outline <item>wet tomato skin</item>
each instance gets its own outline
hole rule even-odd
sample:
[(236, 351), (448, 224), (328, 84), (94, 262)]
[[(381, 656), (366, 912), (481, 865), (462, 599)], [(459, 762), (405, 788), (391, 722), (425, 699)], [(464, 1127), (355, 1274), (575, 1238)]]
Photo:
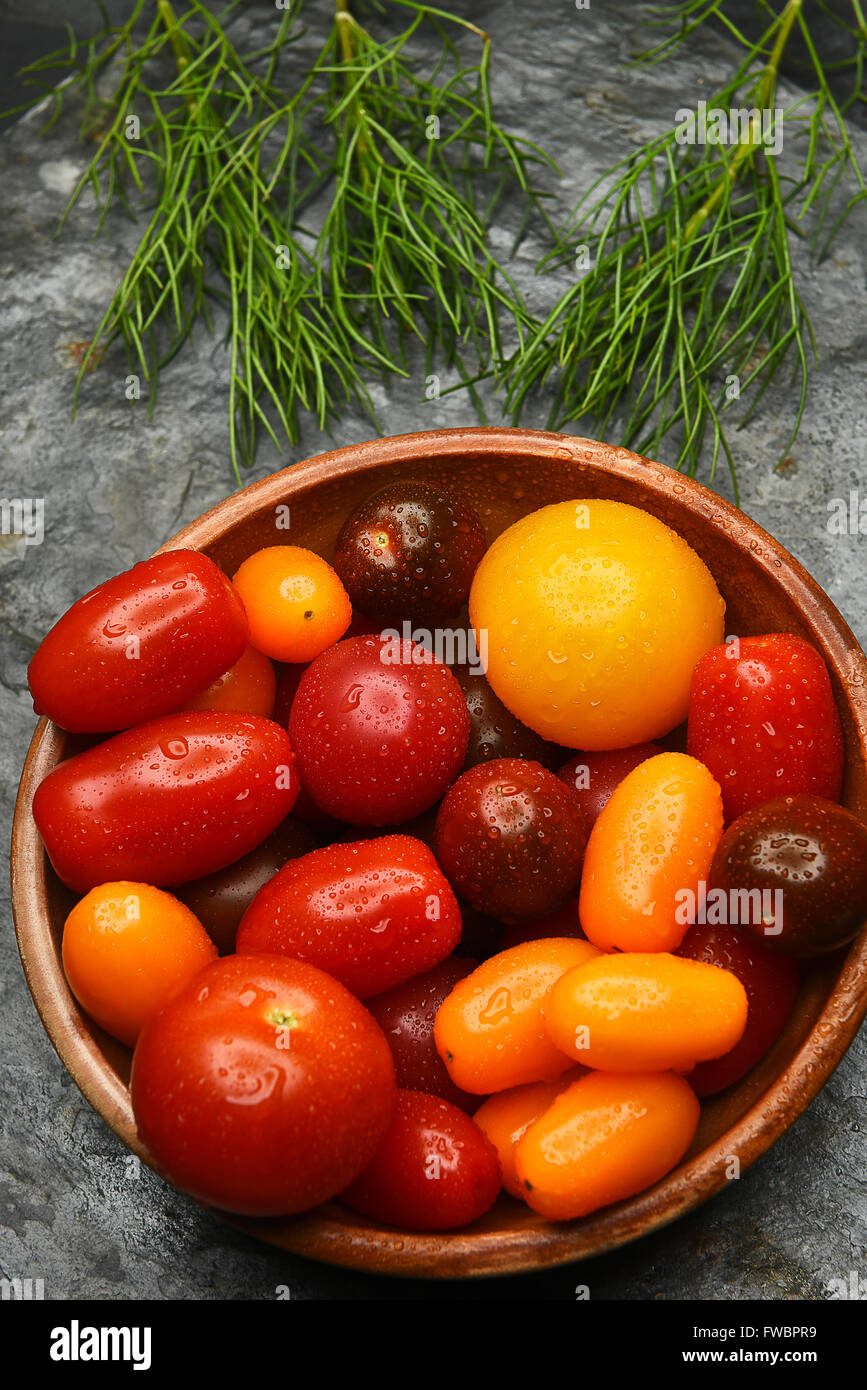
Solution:
[(469, 1092), (483, 1096), (526, 1083), (554, 1079), (575, 1064), (549, 1039), (544, 1016), (545, 1000), (555, 983), (568, 971), (601, 955), (589, 942), (554, 938), (520, 944), (483, 962), (471, 975), (459, 980), (438, 1011), (434, 1029), (436, 1047), (456, 1085)]
[(867, 826), (845, 808), (818, 796), (804, 794), (776, 798), (741, 815), (726, 831), (718, 847), (708, 874), (709, 894), (720, 888), (730, 901), (733, 890), (760, 890), (770, 911), (768, 920), (738, 924), (770, 951), (798, 957), (810, 957), (839, 948), (851, 941), (867, 920)]
[(619, 783), (593, 826), (588, 842), (579, 898), (580, 921), (587, 937), (603, 950), (635, 952), (674, 951), (685, 935), (688, 917), (683, 910), (683, 893), (698, 893), (724, 829), (720, 788), (706, 768), (691, 756), (675, 753), (661, 753), (640, 763)]
[(550, 772), (537, 763), (511, 757), (479, 765), (462, 774), (446, 794), (438, 814), (436, 830), (436, 855), (452, 885), (478, 910), (504, 921), (545, 916), (563, 906), (579, 885), (587, 834), (584, 818), (571, 792)]
[(617, 1074), (593, 1071), (567, 1087), (526, 1131), (515, 1148), (515, 1169), (529, 1207), (550, 1220), (571, 1220), (639, 1193), (663, 1177), (684, 1155), (695, 1134), (701, 1107), (687, 1080), (668, 1072)]
[(120, 734), (59, 764), (38, 787), (33, 802), (33, 815), (57, 875), (73, 890), (83, 894), (101, 883), (124, 879), (161, 887), (174, 886), (216, 871), (246, 854), (268, 836), (291, 810), (299, 787), (290, 737), (272, 721), (255, 716), (213, 711), (170, 714)]
[(497, 1151), (485, 1135), (463, 1111), (436, 1096), (401, 1089), (398, 1096), (392, 1121), (370, 1166), (341, 1194), (341, 1201), (354, 1210), (379, 1221), (409, 1230), (436, 1231), (455, 1229), (476, 1220), (491, 1207), (499, 1194), (501, 1183)]
[(458, 665), (451, 668), (463, 691), (471, 722), (470, 739), (463, 771), (478, 764), (504, 758), (522, 758), (537, 762), (549, 770), (555, 768), (563, 758), (563, 749), (558, 745), (549, 743), (515, 717), (496, 695), (482, 673), (471, 669), (466, 665)]
[(320, 809), (339, 819), (358, 825), (395, 825), (416, 816), (437, 802), (463, 765), (469, 734), (469, 718), (459, 686), (447, 667), (417, 643), (369, 637), (342, 640), (313, 661), (301, 679), (291, 709), (289, 728), (303, 785)]
[(215, 962), (197, 975), (142, 1031), (132, 1062), (131, 1097), (139, 1134), (164, 1176), (200, 1201), (234, 1212), (263, 1217), (304, 1211), (337, 1194), (369, 1164), (390, 1122), (396, 1097), (393, 1062), (381, 1030), (361, 1003), (333, 979), (309, 964), (281, 958), (232, 956)]
[(28, 668), (28, 678), (36, 712), (46, 715), (71, 732), (110, 732), (124, 729), (171, 712), (232, 667), (244, 653), (248, 639), (248, 624), (243, 604), (220, 568), (204, 554), (189, 549), (161, 553), (106, 581), (73, 604), (43, 639)]
[(478, 1096), (462, 1091), (451, 1079), (436, 1049), (433, 1030), (438, 1009), (458, 981), (476, 969), (477, 962), (452, 956), (428, 970), (368, 1000), (367, 1006), (380, 1025), (393, 1054), (398, 1084), (402, 1088), (434, 1095), (470, 1113), (478, 1106)]
[(312, 831), (293, 814), (285, 818), (272, 834), (242, 858), (212, 874), (199, 878), (180, 886), (176, 891), (178, 898), (195, 913), (222, 956), (234, 952), (237, 930), (244, 913), (260, 888), (278, 873), (290, 859), (295, 859), (319, 847), (321, 842)]
[(799, 969), (797, 961), (771, 952), (744, 934), (728, 926), (697, 923), (690, 927), (676, 955), (714, 965), (729, 971), (739, 979), (746, 990), (748, 1005), (746, 1028), (739, 1042), (724, 1056), (699, 1063), (688, 1075), (689, 1084), (700, 1098), (727, 1088), (749, 1072), (769, 1050), (782, 1031), (794, 1005), (798, 987)]
[(578, 752), (558, 769), (557, 776), (573, 791), (584, 814), (589, 832), (613, 792), (627, 774), (644, 761), (664, 751), (661, 745), (652, 742), (634, 745), (628, 748), (602, 751)]
[(476, 512), (459, 497), (446, 494), (426, 483), (410, 480), (393, 482), (361, 503), (347, 518), (338, 538), (333, 564), (357, 609), (375, 620), (410, 620), (434, 622), (454, 614), (466, 601), (473, 575), (487, 545), (484, 530)]
[(727, 824), (745, 812), (781, 795), (811, 793), (838, 802), (842, 787), (844, 752), (842, 732), (825, 662), (813, 646), (791, 633), (742, 638), (711, 649), (697, 662), (691, 683), (687, 751), (706, 765), (721, 786)]
[(587, 1073), (587, 1068), (577, 1065), (555, 1080), (529, 1083), (498, 1092), (487, 1099), (474, 1113), (473, 1119), (495, 1146), (498, 1154), (503, 1186), (512, 1196), (522, 1199), (526, 1198), (526, 1189), (519, 1181), (515, 1167), (515, 1150), (526, 1132), (549, 1108), (557, 1097), (577, 1080)]
[(289, 862), (253, 899), (239, 926), (236, 950), (242, 954), (280, 954), (307, 961), (328, 972), (361, 998), (371, 997), (424, 971), (449, 956), (460, 940), (461, 918), (457, 903), (429, 848), (408, 836), (397, 835), (369, 841), (330, 845)]

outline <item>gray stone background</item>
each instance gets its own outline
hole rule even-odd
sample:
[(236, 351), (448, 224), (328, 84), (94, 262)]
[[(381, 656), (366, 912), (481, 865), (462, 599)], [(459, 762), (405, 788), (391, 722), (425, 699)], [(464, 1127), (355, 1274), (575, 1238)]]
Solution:
[[(864, 1123), (867, 1053), (863, 1032), (815, 1103), (762, 1161), (705, 1207), (657, 1235), (586, 1264), (523, 1277), (459, 1284), (386, 1279), (327, 1268), (275, 1251), (232, 1230), (147, 1172), (130, 1179), (121, 1145), (85, 1102), (54, 1053), (32, 1004), (18, 960), (6, 894), (0, 931), (0, 1275), (43, 1278), (49, 1299), (270, 1299), (285, 1284), (296, 1299), (504, 1298), (573, 1299), (575, 1284), (588, 1282), (592, 1299), (822, 1299), (830, 1280), (864, 1270), (867, 1199)], [(45, 498), (45, 543), (27, 548), (18, 537), (0, 536), (0, 761), (5, 832), (34, 719), (25, 679), (26, 664), (47, 627), (84, 591), (145, 555), (233, 488), (226, 444), (227, 363), (219, 336), (201, 335), (166, 372), (155, 417), (124, 399), (125, 360), (111, 354), (87, 383), (77, 422), (69, 421), (75, 368), (69, 344), (90, 336), (137, 236), (134, 225), (113, 217), (107, 236), (95, 241), (86, 201), (54, 241), (55, 224), (86, 157), (68, 118), (43, 139), (33, 118), (6, 122), (0, 138), (0, 495)], [(638, 45), (638, 7), (630, 0), (591, 0), (590, 10), (577, 11), (571, 0), (511, 0), (463, 6), (494, 38), (494, 90), (503, 123), (545, 145), (563, 169), (557, 204), (564, 211), (599, 172), (715, 87), (731, 70), (733, 46), (723, 34), (705, 33), (690, 49), (659, 67), (626, 74), (621, 67)], [(828, 534), (828, 501), (861, 486), (867, 448), (867, 311), (864, 209), (819, 268), (794, 249), (819, 348), (804, 425), (785, 472), (774, 471), (794, 407), (783, 381), (736, 443), (742, 505), (796, 555), (837, 603), (863, 645), (867, 636), (863, 537)], [(63, 41), (63, 21), (96, 27), (86, 0), (58, 7), (50, 0), (8, 0), (2, 6), (4, 109), (20, 99), (14, 69)], [(384, 433), (475, 423), (470, 403), (459, 394), (423, 403), (417, 379), (376, 394)], [(331, 447), (312, 426), (296, 449), (281, 454), (263, 445), (252, 478)], [(537, 305), (553, 291), (532, 281), (541, 244), (532, 234), (520, 248), (515, 275)], [(370, 423), (349, 413), (333, 431), (336, 446), (371, 436)], [(263, 1), (246, 7), (250, 26), (273, 23), (273, 7)], [(863, 168), (867, 170), (867, 130), (854, 130)], [(523, 423), (544, 426), (542, 401)], [(312, 20), (316, 45), (328, 4)], [(752, 6), (736, 3), (729, 10), (745, 20)]]

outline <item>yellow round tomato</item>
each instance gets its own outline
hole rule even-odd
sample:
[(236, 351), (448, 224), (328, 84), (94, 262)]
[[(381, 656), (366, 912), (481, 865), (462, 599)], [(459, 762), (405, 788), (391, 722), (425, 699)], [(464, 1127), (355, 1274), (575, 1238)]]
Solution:
[(681, 537), (649, 513), (629, 505), (605, 500), (577, 500), (550, 505), (523, 518), (499, 536), (483, 558), (475, 574), (470, 597), (470, 617), (491, 687), (513, 714), (546, 739), (584, 750), (621, 748), (656, 738), (686, 719), (692, 670), (703, 653), (723, 641), (724, 603), (707, 566)]

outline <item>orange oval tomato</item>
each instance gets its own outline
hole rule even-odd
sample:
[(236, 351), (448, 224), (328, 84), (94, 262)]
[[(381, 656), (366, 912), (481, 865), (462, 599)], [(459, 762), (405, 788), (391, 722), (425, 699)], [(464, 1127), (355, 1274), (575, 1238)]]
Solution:
[(220, 710), (253, 714), (268, 718), (273, 716), (276, 697), (277, 680), (272, 661), (249, 643), (238, 661), (227, 671), (185, 703), (183, 710)]
[(62, 960), (67, 979), (75, 998), (101, 1028), (128, 1045), (133, 1047), (144, 1024), (164, 1007), (195, 974), (217, 957), (217, 949), (193, 912), (172, 895), (148, 884), (117, 880), (92, 889), (71, 911), (65, 922), (62, 944)]
[(722, 790), (703, 764), (683, 753), (662, 753), (641, 763), (617, 786), (592, 828), (586, 851), (579, 900), (579, 917), (586, 936), (603, 951), (673, 951), (680, 945), (690, 921), (689, 903), (696, 901), (723, 831)]
[(473, 1115), (474, 1122), (482, 1129), (497, 1151), (503, 1186), (511, 1195), (523, 1199), (526, 1191), (518, 1179), (515, 1164), (515, 1152), (517, 1144), (529, 1128), (550, 1106), (559, 1095), (578, 1078), (586, 1074), (586, 1068), (574, 1067), (558, 1079), (524, 1084), (495, 1094), (488, 1098)]
[(667, 1072), (617, 1074), (591, 1072), (565, 1090), (527, 1131), (516, 1147), (515, 1164), (525, 1199), (532, 1209), (551, 1220), (570, 1220), (639, 1193), (663, 1177), (680, 1160), (692, 1141), (699, 1117), (699, 1102), (686, 1080)]
[(553, 1079), (573, 1065), (549, 1039), (540, 1008), (553, 983), (566, 971), (595, 957), (599, 953), (589, 942), (568, 938), (550, 938), (520, 944), (485, 961), (455, 987), (439, 1009), (434, 1028), (434, 1041), (454, 1083), (469, 1093), (485, 1095), (528, 1082)]
[(615, 1072), (644, 1071), (688, 1071), (698, 1062), (721, 1057), (739, 1042), (747, 1022), (748, 1000), (743, 984), (733, 973), (713, 965), (659, 952), (647, 954), (617, 953), (601, 956), (565, 973), (553, 986), (542, 1008), (549, 1036), (565, 1054), (593, 1068)]
[(679, 535), (646, 511), (620, 502), (584, 499), (549, 505), (519, 520), (496, 539), (475, 571), (468, 608), (480, 651), (487, 645), (487, 679), (497, 696), (517, 718), (547, 740), (585, 750), (620, 748), (657, 738), (687, 718), (692, 671), (702, 654), (723, 641), (724, 603), (704, 562)]
[(233, 585), (244, 603), (250, 627), (250, 640), (253, 646), (273, 659), (289, 663), (308, 663), (344, 635), (352, 619), (352, 608), (348, 595), (334, 569), (315, 552), (296, 546), (274, 546), (261, 549), (245, 560), (233, 577)]

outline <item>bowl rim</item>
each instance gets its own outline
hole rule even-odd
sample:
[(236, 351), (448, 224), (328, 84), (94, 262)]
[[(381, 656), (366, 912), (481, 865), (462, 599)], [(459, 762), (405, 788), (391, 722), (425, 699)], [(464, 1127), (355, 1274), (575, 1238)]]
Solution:
[[(867, 925), (846, 950), (840, 977), (806, 1038), (783, 1072), (730, 1128), (647, 1191), (575, 1222), (533, 1225), (508, 1231), (462, 1231), (429, 1235), (381, 1227), (329, 1205), (285, 1222), (278, 1222), (212, 1211), (235, 1226), (295, 1253), (349, 1268), (408, 1277), (473, 1277), (524, 1272), (566, 1264), (613, 1249), (664, 1226), (704, 1202), (726, 1184), (729, 1160), (738, 1158), (740, 1174), (755, 1162), (805, 1110), (843, 1057), (867, 1012)], [(793, 556), (756, 522), (700, 482), (629, 450), (576, 436), (524, 429), (470, 427), (378, 438), (326, 452), (272, 474), (232, 494), (171, 537), (155, 553), (178, 548), (204, 549), (232, 522), (267, 509), (322, 482), (392, 464), (412, 464), (432, 457), (502, 455), (505, 464), (530, 454), (617, 473), (663, 500), (675, 493), (714, 523), (730, 523), (730, 538), (787, 590), (800, 611), (819, 624), (838, 673), (843, 670), (861, 730), (867, 728), (867, 659), (836, 606)], [(55, 763), (63, 734), (44, 716), (38, 722), (26, 756), (14, 812), (11, 857), (12, 902), (16, 936), (26, 979), (39, 1016), (60, 1059), (90, 1104), (139, 1158), (154, 1166), (136, 1131), (127, 1089), (88, 1030), (66, 982), (46, 907), (46, 857), (31, 813), (34, 789)], [(867, 738), (862, 731), (860, 749), (867, 762)]]

